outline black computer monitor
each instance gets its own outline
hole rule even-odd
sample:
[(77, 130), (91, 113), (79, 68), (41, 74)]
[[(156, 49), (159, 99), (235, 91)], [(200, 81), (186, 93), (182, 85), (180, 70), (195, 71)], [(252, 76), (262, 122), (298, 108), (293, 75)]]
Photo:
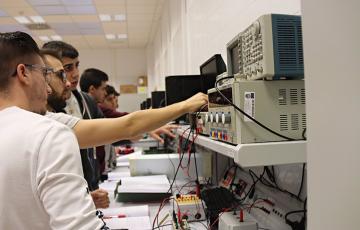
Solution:
[(145, 110), (146, 108), (146, 101), (143, 101), (140, 105), (141, 110)]
[(215, 77), (225, 72), (226, 72), (226, 66), (222, 57), (220, 54), (215, 54), (200, 66), (200, 71), (201, 75), (208, 76), (214, 76), (215, 74)]
[[(203, 93), (207, 94), (207, 90), (214, 87), (215, 80), (212, 84), (208, 82), (209, 79), (204, 77), (201, 75), (176, 75), (174, 76), (168, 76), (165, 78), (166, 96), (166, 105), (170, 105), (187, 99), (199, 92), (203, 92)], [(187, 122), (186, 116), (183, 116), (176, 119), (176, 122)]]
[(165, 106), (165, 91), (153, 91), (151, 94), (151, 95), (152, 103), (151, 101), (152, 108), (160, 108)]
[(200, 71), (201, 75), (203, 78), (203, 87), (207, 89), (210, 89), (215, 87), (216, 77), (221, 74), (225, 72), (226, 72), (226, 66), (220, 54), (215, 54), (206, 61), (200, 66)]
[(145, 102), (146, 104), (146, 109), (152, 108), (151, 107), (151, 98), (147, 98)]

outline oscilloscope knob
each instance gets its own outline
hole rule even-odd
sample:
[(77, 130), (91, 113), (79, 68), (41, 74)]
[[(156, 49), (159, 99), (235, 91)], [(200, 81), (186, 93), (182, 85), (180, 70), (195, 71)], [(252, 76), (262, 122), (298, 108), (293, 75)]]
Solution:
[(212, 113), (210, 113), (210, 122), (213, 123), (213, 120), (214, 118)]
[(229, 114), (222, 114), (222, 123), (224, 124), (231, 123), (231, 115)]
[(219, 115), (220, 114), (216, 113), (215, 118), (215, 122), (218, 123), (219, 123)]

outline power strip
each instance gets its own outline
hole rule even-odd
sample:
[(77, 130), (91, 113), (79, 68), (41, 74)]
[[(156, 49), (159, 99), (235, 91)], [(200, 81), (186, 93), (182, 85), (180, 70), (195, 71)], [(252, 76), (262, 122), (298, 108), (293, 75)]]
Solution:
[(235, 212), (226, 212), (222, 214), (221, 215), (219, 219), (219, 224), (218, 229), (221, 230), (257, 230), (258, 228), (257, 222), (256, 222), (249, 217), (245, 218), (243, 222), (240, 222), (239, 217), (239, 212), (233, 213)]

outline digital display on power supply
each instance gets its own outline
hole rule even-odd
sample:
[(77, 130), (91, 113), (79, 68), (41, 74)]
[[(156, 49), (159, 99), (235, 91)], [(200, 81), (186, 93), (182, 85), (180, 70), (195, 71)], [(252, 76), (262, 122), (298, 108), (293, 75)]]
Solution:
[[(209, 100), (209, 107), (216, 107), (229, 106), (230, 104), (224, 97), (217, 92), (213, 92), (208, 94)], [(220, 90), (220, 91), (228, 100), (232, 102), (232, 87), (228, 88)]]

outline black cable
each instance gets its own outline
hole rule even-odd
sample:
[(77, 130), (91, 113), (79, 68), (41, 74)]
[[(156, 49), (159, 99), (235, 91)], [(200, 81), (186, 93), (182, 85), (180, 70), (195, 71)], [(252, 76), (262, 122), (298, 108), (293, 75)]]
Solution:
[(159, 229), (162, 227), (168, 226), (172, 226), (174, 224), (166, 224), (152, 228), (152, 230)]
[(248, 191), (242, 199), (241, 197), (239, 201), (242, 202), (248, 197), (251, 192), (255, 189), (255, 185), (257, 184), (261, 177), (262, 178), (264, 176), (265, 172), (265, 170), (263, 170), (262, 175), (261, 173), (260, 178), (259, 176), (255, 182), (255, 180), (252, 176), (253, 182), (253, 183)]
[[(276, 185), (276, 186), (271, 184), (269, 181), (262, 177), (261, 180), (250, 168), (249, 173), (251, 176), (252, 174), (264, 185), (270, 187), (287, 194), (301, 202), (305, 202), (295, 194), (290, 192), (287, 190), (283, 189)], [(265, 173), (265, 170), (264, 171)]]
[[(168, 191), (166, 192), (169, 193), (171, 191), (176, 178), (178, 172), (182, 162), (183, 158), (185, 154), (185, 152), (181, 145), (180, 148), (181, 146), (181, 153), (182, 151), (178, 166), (175, 173), (173, 180), (170, 186)], [(190, 135), (193, 131), (190, 126), (189, 128), (185, 130), (185, 131), (189, 129), (190, 129), (189, 134), (187, 138), (185, 143), (185, 147), (187, 146)]]
[(205, 228), (207, 230), (208, 228), (209, 227), (202, 222), (203, 221), (198, 221), (198, 223), (202, 224)]
[(297, 140), (283, 135), (269, 128), (258, 121), (250, 116), (237, 106), (233, 103), (224, 95), (221, 92), (218, 88), (217, 83), (218, 85), (218, 82), (223, 80), (233, 78), (233, 76), (229, 77), (225, 77), (221, 79), (218, 79), (215, 83), (215, 88), (220, 95), (231, 105), (237, 110), (243, 114), (245, 116), (251, 120), (264, 129), (270, 132), (271, 133), (276, 135), (289, 141), (292, 141)]
[(303, 139), (306, 140), (307, 139), (306, 134), (306, 128), (304, 128), (302, 134)]
[(277, 187), (276, 179), (275, 168), (276, 167), (272, 166), (272, 172), (275, 186), (276, 185)]
[(304, 177), (305, 171), (306, 163), (303, 163), (302, 171), (302, 175), (299, 191), (297, 196), (299, 199), (303, 188), (304, 181)]
[[(166, 192), (169, 193), (171, 191), (177, 175), (179, 170), (181, 166), (182, 161), (185, 154), (185, 152), (181, 145), (181, 155), (178, 166), (175, 173), (173, 180), (170, 186), (168, 191)], [(187, 147), (190, 137), (191, 133), (193, 133), (196, 127), (192, 126), (191, 126), (187, 129), (190, 129), (188, 137), (186, 139), (185, 144), (185, 149), (187, 149), (186, 147)], [(206, 104), (202, 105), (199, 110), (196, 114), (196, 118), (200, 112), (208, 105)], [(185, 132), (187, 130), (186, 128)], [(182, 136), (181, 138), (183, 138)], [(190, 157), (189, 158), (190, 160)]]

